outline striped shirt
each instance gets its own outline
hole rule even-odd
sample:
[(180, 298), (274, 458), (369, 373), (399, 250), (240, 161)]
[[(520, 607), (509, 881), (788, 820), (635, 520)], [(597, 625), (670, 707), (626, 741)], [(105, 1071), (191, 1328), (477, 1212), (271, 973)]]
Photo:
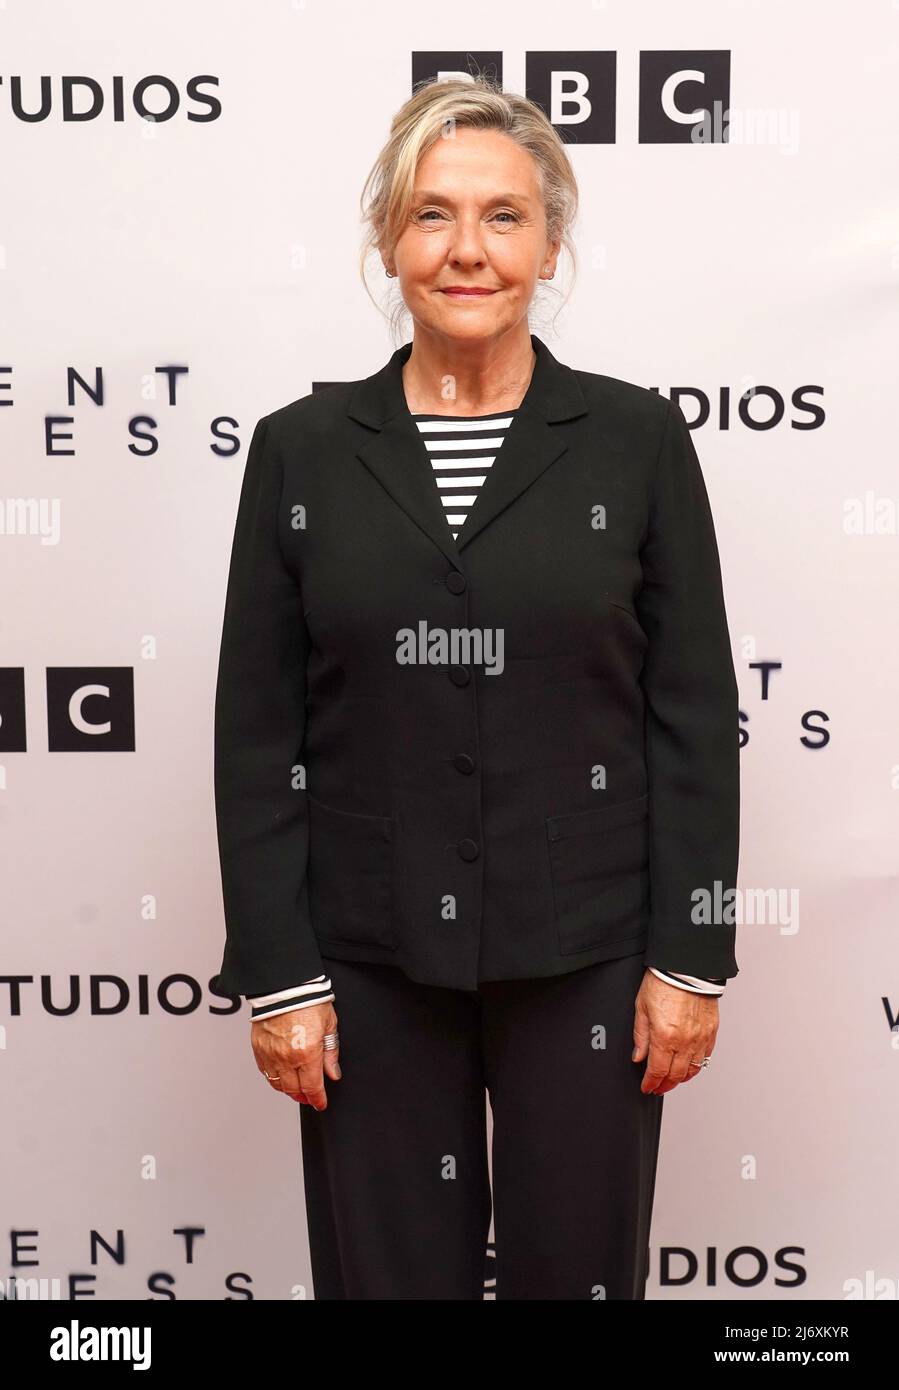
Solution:
[(420, 433), (432, 465), (440, 497), (454, 541), (471, 509), (501, 446), (515, 413), (513, 410), (475, 417), (440, 416), (418, 413), (411, 415)]
[[(484, 416), (470, 417), (416, 413), (412, 415), (426, 448), (451, 534), (456, 539), (493, 464), (515, 414), (513, 410)], [(325, 974), (302, 984), (267, 995), (249, 996), (252, 1021), (335, 1000), (331, 982)], [(712, 995), (723, 995), (726, 979), (715, 980), (667, 971), (650, 966), (651, 973), (670, 984), (690, 992)]]

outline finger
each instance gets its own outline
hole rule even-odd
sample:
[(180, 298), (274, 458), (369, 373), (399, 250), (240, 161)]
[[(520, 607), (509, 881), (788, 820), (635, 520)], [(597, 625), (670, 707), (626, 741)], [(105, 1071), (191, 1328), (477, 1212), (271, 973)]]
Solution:
[[(289, 1034), (286, 1041), (291, 1053), (291, 1077), (297, 1080), (291, 1080), (291, 1096), (302, 1104), (312, 1104), (301, 1081), (300, 1074), (304, 1067), (303, 1055), (311, 1048), (310, 1035), (304, 1010), (299, 1010), (293, 1018)], [(322, 1048), (319, 1040), (318, 1049), (318, 1059), (320, 1062)], [(336, 1014), (334, 1018), (333, 1027), (336, 1031)]]
[(704, 1069), (701, 1065), (703, 1058), (710, 1057), (714, 1046), (714, 1040), (717, 1029), (713, 1032), (693, 1041), (685, 1047), (678, 1049), (669, 1071), (668, 1080), (669, 1084), (665, 1085), (665, 1090), (671, 1090), (673, 1086), (695, 1079)]
[(297, 1083), (296, 1073), (277, 1061), (270, 1058), (266, 1059), (261, 1053), (257, 1058), (257, 1064), (260, 1075), (272, 1089), (293, 1099), (298, 1099), (303, 1094)]
[(286, 1065), (271, 1049), (271, 1041), (260, 1027), (253, 1025), (251, 1032), (253, 1050), (259, 1074), (271, 1089), (299, 1102), (302, 1100), (302, 1089), (298, 1084), (295, 1070)]
[(257, 1052), (256, 1057), (257, 1067), (260, 1075), (264, 1081), (274, 1089), (280, 1089), (279, 1074), (280, 1067), (273, 1059), (265, 1057), (262, 1052)]
[(633, 1030), (634, 1048), (631, 1059), (636, 1063), (645, 1059), (649, 1050), (650, 1040), (650, 1029), (648, 1015), (640, 1008), (636, 1008), (635, 1013), (634, 1026)]
[(298, 1071), (298, 1089), (302, 1089), (312, 1107), (317, 1110), (323, 1110), (327, 1108), (327, 1098), (324, 1086), (322, 1054), (317, 1058), (299, 1066)]
[(664, 1094), (671, 1090), (685, 1080), (689, 1079), (695, 1069), (689, 1067), (689, 1062), (693, 1051), (689, 1049), (685, 1051), (677, 1050), (672, 1056), (667, 1077), (662, 1082), (657, 1089), (657, 1094)]
[(341, 1070), (339, 1064), (339, 1044), (336, 1048), (323, 1050), (323, 1067), (326, 1074), (332, 1080), (339, 1080), (341, 1076)]
[(278, 1060), (271, 1052), (269, 1046), (265, 1045), (263, 1032), (254, 1026), (251, 1029), (251, 1044), (258, 1071), (263, 1080), (274, 1090), (281, 1090), (279, 1076), (281, 1069), (281, 1065)]
[(305, 1092), (296, 1067), (286, 1064), (280, 1064), (280, 1088), (283, 1094), (288, 1095), (292, 1100)]
[(649, 1048), (647, 1067), (641, 1082), (641, 1090), (645, 1093), (657, 1093), (659, 1085), (664, 1081), (669, 1072), (674, 1052), (667, 1046), (651, 1041)]
[(715, 1032), (705, 1041), (705, 1045), (695, 1045), (689, 1053), (688, 1073), (686, 1079), (691, 1080), (701, 1075), (706, 1068), (702, 1064), (705, 1058), (711, 1058), (714, 1048)]

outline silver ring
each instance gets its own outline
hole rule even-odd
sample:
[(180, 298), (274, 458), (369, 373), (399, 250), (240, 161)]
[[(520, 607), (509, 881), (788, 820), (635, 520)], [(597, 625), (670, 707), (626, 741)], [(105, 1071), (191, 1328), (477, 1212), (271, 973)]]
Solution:
[(692, 1060), (688, 1064), (700, 1068), (709, 1067), (711, 1059), (708, 1055), (700, 1062)]
[(270, 1082), (275, 1081), (280, 1082), (280, 1078), (279, 1074), (275, 1076), (269, 1076), (268, 1072), (263, 1069), (263, 1074)]
[(323, 1035), (323, 1050), (333, 1050), (337, 1049), (339, 1042), (339, 1032), (334, 1032)]

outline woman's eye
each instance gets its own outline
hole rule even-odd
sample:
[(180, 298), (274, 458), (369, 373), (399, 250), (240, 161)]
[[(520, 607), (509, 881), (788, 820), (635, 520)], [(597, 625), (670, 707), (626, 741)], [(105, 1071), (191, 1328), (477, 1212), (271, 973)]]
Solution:
[[(501, 210), (493, 214), (492, 220), (505, 219), (500, 225), (513, 225), (521, 221), (518, 214), (509, 210)], [(442, 220), (445, 216), (439, 209), (423, 209), (416, 214), (417, 220), (424, 221)]]

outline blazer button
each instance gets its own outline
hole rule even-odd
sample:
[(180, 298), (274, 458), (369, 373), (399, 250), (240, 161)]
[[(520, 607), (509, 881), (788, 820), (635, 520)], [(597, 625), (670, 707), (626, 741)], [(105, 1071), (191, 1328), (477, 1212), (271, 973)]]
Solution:
[(469, 839), (464, 839), (457, 845), (458, 853), (462, 859), (468, 861), (473, 861), (478, 857), (479, 851), (478, 845), (473, 841)]
[(458, 571), (451, 571), (446, 578), (446, 586), (453, 594), (460, 594), (466, 590), (466, 581), (464, 576)]
[(454, 756), (453, 761), (454, 766), (460, 773), (469, 774), (474, 771), (474, 760), (468, 755), (463, 753)]
[(452, 683), (459, 687), (467, 686), (471, 678), (470, 672), (468, 668), (460, 665), (454, 665), (449, 668), (449, 677)]

